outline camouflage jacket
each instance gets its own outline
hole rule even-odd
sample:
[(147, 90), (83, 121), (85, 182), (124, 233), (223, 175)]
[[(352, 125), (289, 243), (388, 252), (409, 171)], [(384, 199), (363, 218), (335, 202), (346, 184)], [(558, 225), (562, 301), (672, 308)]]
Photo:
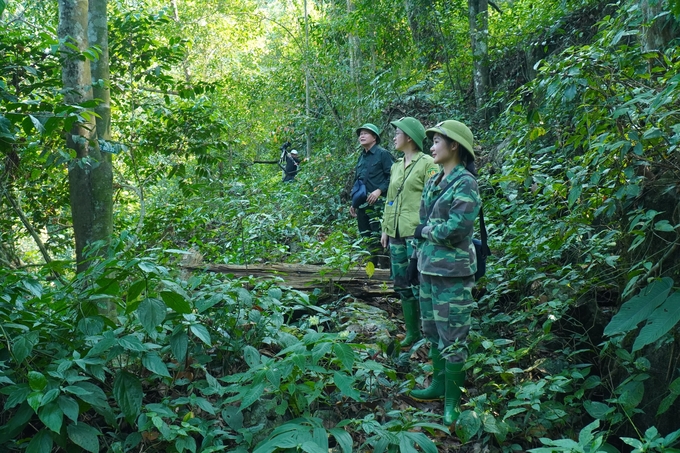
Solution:
[[(417, 244), (418, 268), (422, 274), (451, 277), (463, 277), (472, 275), (478, 270), (475, 250), (472, 240), (474, 222), (479, 213), (481, 202), (477, 182), (473, 175), (467, 171), (463, 165), (457, 165), (445, 179), (442, 172), (430, 179), (423, 190), (420, 209), (420, 222), (427, 225), (422, 229), (422, 238)], [(441, 192), (453, 180), (457, 181), (440, 197)], [(427, 216), (434, 202), (434, 207), (429, 218)]]

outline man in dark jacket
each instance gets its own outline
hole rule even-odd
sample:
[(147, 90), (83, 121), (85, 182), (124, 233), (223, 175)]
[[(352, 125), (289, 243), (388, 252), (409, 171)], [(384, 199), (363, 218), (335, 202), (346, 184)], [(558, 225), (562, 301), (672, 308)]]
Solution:
[(382, 256), (380, 242), (381, 227), (380, 222), (384, 205), (384, 200), (389, 185), (391, 168), (393, 161), (392, 155), (386, 150), (380, 146), (380, 131), (374, 124), (367, 123), (355, 130), (362, 149), (357, 162), (355, 173), (355, 182), (360, 179), (366, 187), (366, 202), (357, 207), (350, 206), (350, 214), (357, 219), (359, 233), (364, 237), (369, 238), (369, 250), (372, 256), (373, 263), (389, 269), (389, 258), (378, 259)]
[(286, 164), (284, 172), (283, 182), (293, 181), (299, 169), (299, 159), (297, 150), (293, 149), (288, 153), (286, 155)]

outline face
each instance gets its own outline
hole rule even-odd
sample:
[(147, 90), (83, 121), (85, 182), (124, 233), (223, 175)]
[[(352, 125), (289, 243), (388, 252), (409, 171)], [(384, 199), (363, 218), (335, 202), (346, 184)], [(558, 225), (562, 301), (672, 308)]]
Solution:
[(430, 150), (435, 163), (443, 165), (454, 160), (455, 158), (455, 153), (457, 145), (455, 142), (450, 144), (441, 134), (435, 133), (433, 137), (433, 144)]
[(405, 148), (408, 142), (411, 141), (410, 137), (406, 134), (400, 129), (396, 127), (395, 134), (393, 141), (396, 150), (404, 151)]
[(365, 129), (361, 129), (359, 133), (358, 138), (360, 145), (365, 148), (369, 149), (375, 144), (377, 140), (373, 133)]

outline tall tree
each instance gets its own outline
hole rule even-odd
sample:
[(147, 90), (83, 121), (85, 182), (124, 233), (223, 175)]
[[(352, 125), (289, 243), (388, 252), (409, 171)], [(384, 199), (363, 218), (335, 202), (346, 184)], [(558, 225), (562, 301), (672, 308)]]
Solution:
[(489, 84), (488, 43), (488, 8), (489, 4), (488, 0), (468, 0), (468, 7), (471, 47), (473, 59), (473, 80), (476, 105), (479, 112), (481, 112), (486, 102)]
[(430, 0), (404, 0), (404, 5), (406, 10), (409, 26), (413, 40), (417, 47), (424, 67), (429, 68), (441, 61), (442, 47), (440, 34), (437, 26), (438, 20), (435, 14), (434, 3)]
[[(76, 246), (77, 270), (81, 273), (90, 264), (85, 258), (85, 249), (97, 241), (108, 241), (112, 232), (113, 193), (111, 155), (103, 152), (99, 146), (95, 114), (90, 110), (83, 110), (66, 135), (68, 147), (75, 151), (75, 157), (70, 163), (68, 168), (70, 201)], [(99, 107), (100, 123), (105, 136), (109, 133), (110, 111), (106, 85), (108, 81), (108, 52), (92, 58), (83, 58), (83, 55), (92, 55), (88, 31), (92, 25), (92, 37), (97, 40), (101, 50), (107, 49), (106, 26), (106, 0), (59, 0), (59, 21), (58, 34), (61, 44), (62, 66), (62, 79), (65, 93), (64, 100), (67, 105), (91, 105), (94, 98), (91, 61), (100, 58), (95, 65), (96, 82), (98, 94), (107, 98)]]

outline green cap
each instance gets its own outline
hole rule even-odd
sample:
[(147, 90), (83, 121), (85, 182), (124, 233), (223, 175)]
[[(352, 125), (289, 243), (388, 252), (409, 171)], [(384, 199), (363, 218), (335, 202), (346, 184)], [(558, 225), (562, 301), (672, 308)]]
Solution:
[(363, 125), (356, 129), (356, 131), (357, 137), (362, 129), (367, 130), (373, 133), (376, 137), (376, 144), (380, 144), (381, 139), (380, 138), (380, 129), (376, 126), (374, 124), (368, 123), (363, 124)]
[(416, 119), (412, 117), (404, 117), (398, 120), (389, 123), (401, 130), (412, 139), (418, 148), (422, 151), (423, 147), (423, 141), (425, 138), (425, 129), (421, 123)]
[(473, 149), (473, 135), (469, 128), (464, 124), (455, 120), (447, 120), (439, 123), (435, 126), (426, 130), (426, 133), (429, 138), (433, 137), (436, 132), (447, 137), (457, 142), (467, 150), (475, 160), (475, 155)]

